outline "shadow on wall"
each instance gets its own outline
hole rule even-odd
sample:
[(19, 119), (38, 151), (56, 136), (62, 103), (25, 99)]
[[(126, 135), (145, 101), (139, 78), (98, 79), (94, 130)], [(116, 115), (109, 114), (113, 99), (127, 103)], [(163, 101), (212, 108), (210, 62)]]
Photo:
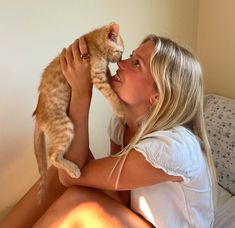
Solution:
[[(27, 191), (34, 183), (39, 176), (38, 173), (36, 161), (33, 150), (32, 142), (28, 147), (24, 149), (25, 153), (16, 157), (11, 161), (6, 162), (3, 166), (1, 165), (0, 172), (1, 191), (0, 220), (15, 204)], [(1, 163), (4, 161), (6, 160), (1, 159)], [(17, 178), (17, 184), (15, 181)], [(5, 165), (8, 164), (8, 166)]]

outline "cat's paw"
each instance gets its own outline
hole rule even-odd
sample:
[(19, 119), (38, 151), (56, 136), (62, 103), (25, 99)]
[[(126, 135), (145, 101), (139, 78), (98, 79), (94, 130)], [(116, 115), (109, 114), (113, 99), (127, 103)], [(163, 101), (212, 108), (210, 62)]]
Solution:
[(69, 170), (68, 173), (70, 176), (70, 177), (75, 178), (79, 178), (81, 174), (80, 169), (76, 167), (77, 168), (73, 168), (73, 170)]

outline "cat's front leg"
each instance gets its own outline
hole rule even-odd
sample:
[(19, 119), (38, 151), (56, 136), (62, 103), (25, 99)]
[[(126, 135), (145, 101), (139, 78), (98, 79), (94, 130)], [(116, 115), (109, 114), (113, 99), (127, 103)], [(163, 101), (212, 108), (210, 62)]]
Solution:
[(95, 78), (94, 83), (98, 90), (100, 90), (103, 95), (108, 99), (112, 106), (113, 111), (115, 115), (119, 117), (123, 117), (123, 110), (121, 104), (121, 102), (119, 98), (115, 92), (113, 91), (111, 87), (107, 81), (104, 82), (98, 79), (96, 79)]

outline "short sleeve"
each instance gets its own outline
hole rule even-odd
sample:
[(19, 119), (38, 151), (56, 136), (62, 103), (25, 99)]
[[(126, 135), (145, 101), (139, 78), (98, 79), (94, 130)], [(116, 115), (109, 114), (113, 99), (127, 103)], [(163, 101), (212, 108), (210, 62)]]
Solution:
[(150, 164), (156, 168), (160, 168), (165, 172), (170, 175), (177, 176), (181, 176), (186, 184), (198, 176), (201, 168), (200, 165), (202, 154), (201, 148), (199, 143), (194, 135), (186, 129), (182, 127), (179, 127), (172, 130), (154, 132), (148, 135), (138, 143), (135, 145), (134, 149), (139, 152), (143, 154), (145, 158)]
[(114, 115), (113, 115), (110, 120), (108, 128), (108, 134), (111, 140), (118, 145), (123, 146), (123, 136), (125, 128), (125, 125), (123, 119), (119, 118)]

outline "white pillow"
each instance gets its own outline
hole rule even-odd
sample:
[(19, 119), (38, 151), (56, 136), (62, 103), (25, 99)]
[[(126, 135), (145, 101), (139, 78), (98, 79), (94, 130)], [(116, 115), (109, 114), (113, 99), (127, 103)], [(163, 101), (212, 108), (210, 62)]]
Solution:
[(217, 206), (219, 207), (226, 203), (226, 201), (232, 197), (232, 194), (227, 191), (222, 187), (219, 185), (217, 187), (217, 200), (218, 198), (217, 202)]
[(233, 196), (223, 205), (222, 206), (217, 208), (215, 212), (215, 219), (213, 228), (234, 228), (235, 226), (235, 196)]

